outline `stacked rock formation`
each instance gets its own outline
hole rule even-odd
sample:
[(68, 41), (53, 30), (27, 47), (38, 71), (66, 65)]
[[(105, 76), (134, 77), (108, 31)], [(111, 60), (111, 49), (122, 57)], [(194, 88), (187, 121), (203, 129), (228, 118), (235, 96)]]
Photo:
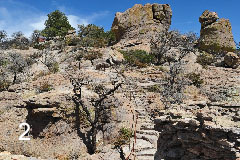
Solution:
[(210, 12), (209, 10), (205, 10), (201, 16), (200, 15), (199, 22), (201, 23), (201, 27), (199, 43), (199, 49), (213, 53), (224, 52), (231, 52), (235, 50), (236, 46), (233, 38), (232, 29), (231, 25), (229, 20), (222, 18), (220, 20), (216, 12)]
[(168, 30), (171, 24), (172, 11), (169, 5), (167, 4), (147, 4), (145, 5), (137, 4), (132, 8), (131, 8), (126, 11), (122, 13), (118, 12), (116, 13), (114, 21), (112, 25), (112, 30), (115, 34), (118, 41), (121, 41), (122, 45), (126, 47), (137, 45), (144, 43), (148, 43), (152, 36), (158, 32), (162, 32)]

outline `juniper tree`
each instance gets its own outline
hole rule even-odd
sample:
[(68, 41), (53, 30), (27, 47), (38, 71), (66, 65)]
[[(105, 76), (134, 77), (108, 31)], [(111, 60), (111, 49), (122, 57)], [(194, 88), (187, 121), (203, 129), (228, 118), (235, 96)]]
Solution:
[(59, 11), (60, 10), (55, 10), (57, 11), (51, 12), (52, 13), (48, 14), (48, 18), (45, 22), (45, 28), (42, 32), (43, 36), (47, 37), (48, 38), (52, 38), (58, 36), (63, 37), (67, 34), (69, 30), (73, 30), (74, 29), (70, 24), (67, 17), (64, 13)]

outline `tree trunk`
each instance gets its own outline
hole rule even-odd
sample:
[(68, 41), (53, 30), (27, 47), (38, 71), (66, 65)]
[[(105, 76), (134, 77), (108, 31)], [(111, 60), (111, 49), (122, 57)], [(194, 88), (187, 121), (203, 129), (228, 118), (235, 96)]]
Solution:
[(93, 155), (96, 151), (96, 144), (97, 138), (96, 140), (97, 133), (97, 129), (95, 124), (93, 127), (92, 125), (92, 153)]
[(17, 79), (17, 74), (15, 72), (14, 75), (13, 84), (15, 84)]
[(78, 67), (80, 71), (81, 68), (81, 62), (79, 60), (79, 66)]

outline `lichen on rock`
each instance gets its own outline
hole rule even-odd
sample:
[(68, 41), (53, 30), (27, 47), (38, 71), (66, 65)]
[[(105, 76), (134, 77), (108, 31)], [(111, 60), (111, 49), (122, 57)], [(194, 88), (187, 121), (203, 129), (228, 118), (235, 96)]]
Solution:
[(112, 25), (112, 30), (115, 34), (118, 42), (120, 42), (122, 46), (129, 46), (129, 43), (134, 43), (133, 46), (136, 45), (143, 44), (149, 41), (154, 34), (168, 30), (171, 24), (172, 11), (170, 6), (167, 4), (149, 4), (149, 3), (145, 5), (137, 4), (135, 5), (131, 8), (122, 13), (118, 12), (116, 13), (113, 24)]
[(231, 24), (229, 20), (227, 19), (222, 18), (218, 20), (218, 16), (216, 12), (210, 12), (209, 10), (205, 10), (201, 16), (200, 15), (199, 22), (201, 23), (201, 27), (199, 43), (199, 45), (198, 43), (199, 49), (209, 52), (213, 53), (226, 52), (233, 52), (236, 48), (236, 46), (233, 37)]

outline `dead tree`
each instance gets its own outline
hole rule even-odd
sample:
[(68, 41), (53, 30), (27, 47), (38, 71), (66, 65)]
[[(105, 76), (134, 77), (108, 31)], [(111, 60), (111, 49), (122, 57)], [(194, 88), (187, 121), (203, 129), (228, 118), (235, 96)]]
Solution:
[(89, 134), (90, 132), (90, 151), (89, 149), (90, 154), (94, 154), (96, 151), (96, 136), (98, 132), (98, 127), (100, 124), (102, 113), (104, 114), (105, 105), (104, 107), (103, 102), (103, 101), (113, 94), (117, 89), (121, 87), (122, 83), (115, 84), (113, 88), (107, 91), (99, 91), (102, 89), (98, 89), (98, 90), (96, 93), (99, 95), (97, 99), (93, 99), (90, 101), (92, 106), (94, 109), (94, 117), (92, 117), (90, 110), (90, 109), (84, 102), (82, 98), (82, 89), (83, 85), (86, 85), (86, 83), (82, 83), (82, 80), (71, 79), (71, 82), (74, 87), (73, 91), (74, 93), (73, 100), (77, 108), (82, 107), (82, 109), (86, 114), (86, 118), (89, 123), (91, 128)]
[[(188, 33), (183, 35), (181, 34), (177, 31), (172, 31), (168, 32), (164, 32), (163, 34), (160, 34), (153, 39), (151, 45), (152, 49), (152, 53), (156, 56), (157, 60), (157, 64), (169, 63), (168, 64), (170, 68), (168, 73), (167, 71), (166, 77), (162, 80), (161, 87), (162, 100), (166, 108), (170, 106), (168, 105), (175, 104), (179, 104), (183, 102), (184, 96), (183, 92), (185, 88), (189, 83), (189, 81), (184, 75), (184, 71), (183, 66), (185, 62), (184, 59), (190, 52), (194, 52), (196, 43), (197, 37), (194, 33)], [(174, 48), (178, 51), (173, 51), (174, 53), (172, 54), (167, 52), (172, 49)]]
[(13, 83), (14, 85), (17, 81), (17, 75), (21, 73), (26, 73), (26, 68), (29, 67), (29, 66), (26, 60), (21, 54), (13, 52), (12, 52), (8, 54), (8, 60), (9, 62), (8, 69), (12, 74), (13, 72), (14, 77), (13, 78)]

